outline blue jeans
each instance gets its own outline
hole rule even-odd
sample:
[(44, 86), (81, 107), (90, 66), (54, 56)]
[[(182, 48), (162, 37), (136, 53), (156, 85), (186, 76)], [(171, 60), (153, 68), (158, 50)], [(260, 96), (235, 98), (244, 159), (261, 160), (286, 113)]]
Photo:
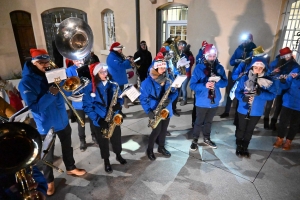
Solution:
[(182, 84), (181, 90), (182, 92), (182, 96), (184, 101), (187, 101), (187, 86), (191, 78), (192, 77), (187, 77), (183, 83)]

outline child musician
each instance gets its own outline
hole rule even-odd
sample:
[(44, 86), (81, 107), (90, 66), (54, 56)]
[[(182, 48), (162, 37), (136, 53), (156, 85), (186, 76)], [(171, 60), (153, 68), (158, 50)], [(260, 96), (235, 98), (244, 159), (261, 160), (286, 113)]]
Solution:
[(242, 156), (249, 157), (248, 146), (252, 137), (255, 127), (259, 120), (263, 114), (264, 108), (266, 102), (274, 99), (276, 95), (276, 88), (275, 84), (264, 75), (267, 73), (267, 64), (265, 58), (255, 57), (252, 61), (250, 65), (251, 67), (247, 75), (242, 76), (235, 91), (235, 96), (239, 102), (237, 112), (238, 110), (238, 115), (239, 125), (236, 134), (236, 156)]
[[(116, 85), (106, 79), (108, 74), (107, 69), (107, 64), (98, 62), (90, 65), (90, 70), (92, 81), (88, 86), (84, 88), (83, 105), (83, 110), (89, 117), (93, 122), (95, 126), (95, 133), (100, 149), (102, 159), (104, 159), (105, 171), (108, 173), (112, 173), (112, 168), (110, 164), (109, 157), (109, 140), (112, 145), (113, 151), (116, 155), (116, 160), (122, 164), (126, 164), (127, 162), (121, 155), (122, 148), (121, 139), (121, 130), (120, 126), (116, 126), (114, 130), (113, 134), (110, 139), (103, 137), (103, 129), (109, 129), (109, 124), (105, 119), (107, 114), (116, 90), (118, 89)], [(120, 98), (117, 98), (117, 102), (112, 108), (114, 114), (119, 112), (124, 101)], [(121, 92), (119, 89), (117, 94), (119, 96)]]
[[(156, 117), (154, 112), (158, 105), (162, 103), (162, 107), (168, 109), (169, 113), (166, 119), (160, 121), (156, 127), (154, 127), (150, 135), (148, 143), (148, 147), (146, 152), (148, 157), (152, 161), (156, 159), (156, 158), (153, 152), (154, 143), (158, 138), (158, 153), (160, 153), (166, 157), (170, 157), (171, 153), (165, 149), (165, 142), (166, 134), (170, 119), (173, 115), (172, 108), (172, 103), (176, 98), (178, 94), (177, 90), (174, 88), (170, 89), (171, 85), (170, 79), (167, 79), (165, 75), (166, 68), (167, 66), (162, 53), (158, 53), (153, 62), (149, 75), (141, 84), (141, 88), (140, 90), (141, 94), (139, 98), (142, 106), (146, 114), (148, 114), (150, 120), (152, 120)], [(161, 101), (163, 97), (167, 98), (162, 102)]]

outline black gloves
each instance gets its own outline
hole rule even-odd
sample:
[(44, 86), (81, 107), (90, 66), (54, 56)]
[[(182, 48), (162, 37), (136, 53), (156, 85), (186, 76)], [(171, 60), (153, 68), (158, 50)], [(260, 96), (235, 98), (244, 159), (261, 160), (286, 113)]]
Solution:
[(163, 104), (163, 108), (167, 107), (170, 102), (170, 99), (166, 99), (164, 103)]
[(121, 106), (118, 102), (117, 104), (112, 107), (113, 111), (116, 111), (121, 110), (122, 107)]
[(153, 112), (154, 111), (150, 111), (148, 114), (149, 119), (153, 119), (155, 115)]
[(98, 124), (99, 124), (101, 128), (106, 129), (109, 127), (107, 122), (102, 118), (100, 118), (98, 122)]
[(243, 102), (247, 102), (248, 104), (250, 97), (251, 96), (244, 96), (243, 98)]
[(281, 83), (284, 83), (282, 84), (286, 83), (286, 79), (284, 78), (280, 78), (282, 79), (279, 79)]

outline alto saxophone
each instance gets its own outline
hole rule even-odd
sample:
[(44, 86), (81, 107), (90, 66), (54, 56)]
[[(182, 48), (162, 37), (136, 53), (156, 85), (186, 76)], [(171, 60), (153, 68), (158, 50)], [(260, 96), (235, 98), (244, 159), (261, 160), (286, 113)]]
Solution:
[(148, 127), (152, 127), (150, 128), (155, 129), (161, 120), (164, 120), (168, 117), (169, 113), (168, 109), (164, 108), (163, 109), (163, 104), (166, 100), (167, 99), (169, 94), (171, 90), (171, 86), (172, 82), (171, 80), (167, 78), (167, 82), (168, 81), (170, 82), (170, 86), (166, 92), (164, 94), (156, 108), (153, 112), (154, 112), (154, 117), (153, 119), (149, 119), (149, 122)]
[(122, 124), (123, 120), (123, 118), (121, 114), (114, 114), (113, 107), (113, 106), (117, 104), (118, 93), (119, 89), (119, 85), (116, 82), (108, 81), (112, 84), (116, 85), (116, 89), (113, 95), (110, 105), (108, 109), (107, 116), (106, 114), (105, 120), (108, 124), (108, 128), (106, 129), (102, 129), (101, 131), (103, 135), (104, 138), (111, 138), (113, 134), (114, 130), (116, 126), (120, 126)]

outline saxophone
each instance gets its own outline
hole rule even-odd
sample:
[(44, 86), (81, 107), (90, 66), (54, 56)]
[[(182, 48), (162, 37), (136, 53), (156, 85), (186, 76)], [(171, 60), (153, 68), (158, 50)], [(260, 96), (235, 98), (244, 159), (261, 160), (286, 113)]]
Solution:
[(114, 130), (116, 126), (120, 126), (122, 124), (123, 120), (123, 118), (121, 114), (114, 114), (113, 107), (113, 106), (117, 104), (118, 93), (119, 89), (119, 85), (115, 82), (110, 81), (108, 80), (110, 83), (116, 85), (116, 89), (113, 95), (113, 97), (111, 101), (110, 105), (108, 109), (107, 116), (106, 114), (105, 120), (108, 124), (108, 129), (102, 129), (101, 131), (103, 135), (104, 138), (111, 138), (113, 134)]
[(163, 104), (166, 100), (167, 99), (169, 94), (171, 90), (171, 86), (172, 82), (168, 77), (167, 80), (168, 81), (170, 82), (170, 86), (166, 92), (164, 94), (156, 108), (153, 112), (154, 112), (154, 117), (153, 119), (149, 119), (149, 122), (148, 127), (152, 127), (150, 128), (155, 129), (161, 120), (164, 120), (168, 117), (169, 113), (168, 109), (164, 108), (163, 109)]

